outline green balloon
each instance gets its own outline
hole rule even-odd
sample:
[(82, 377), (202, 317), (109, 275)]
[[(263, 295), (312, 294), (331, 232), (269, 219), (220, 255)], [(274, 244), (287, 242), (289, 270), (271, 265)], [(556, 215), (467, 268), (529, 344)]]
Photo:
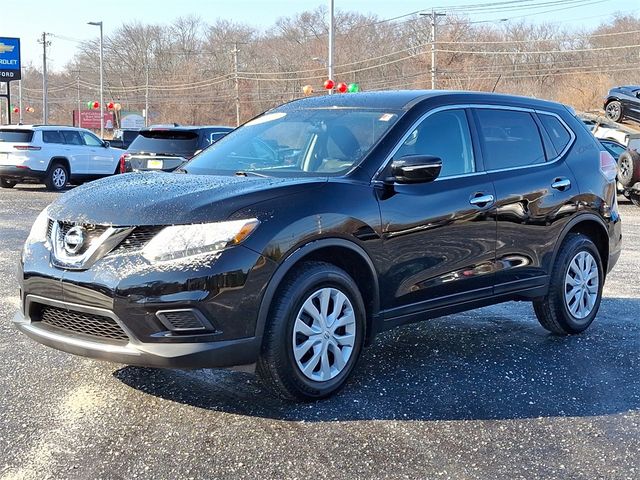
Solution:
[(356, 83), (350, 83), (348, 86), (347, 91), (350, 93), (355, 93), (359, 92), (359, 85)]
[(94, 108), (93, 107), (93, 102), (89, 101), (88, 103), (87, 101), (87, 107), (90, 109)]

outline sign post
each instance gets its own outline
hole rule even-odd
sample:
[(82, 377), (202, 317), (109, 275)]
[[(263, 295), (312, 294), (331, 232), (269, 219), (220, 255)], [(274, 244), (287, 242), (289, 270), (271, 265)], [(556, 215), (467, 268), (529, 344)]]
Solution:
[(9, 124), (12, 124), (11, 115), (11, 98), (10, 81), (21, 80), (20, 38), (0, 37), (0, 83), (6, 83), (6, 93), (0, 95), (7, 99), (7, 116)]

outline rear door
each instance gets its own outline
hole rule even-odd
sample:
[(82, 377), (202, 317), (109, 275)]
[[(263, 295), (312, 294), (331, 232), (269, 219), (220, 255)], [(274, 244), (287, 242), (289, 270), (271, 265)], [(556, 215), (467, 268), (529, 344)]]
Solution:
[(478, 131), (485, 167), (495, 186), (496, 197), (497, 240), (496, 257), (497, 264), (495, 294), (545, 285), (550, 271), (552, 255), (560, 232), (577, 208), (571, 198), (577, 193), (577, 184), (571, 171), (564, 161), (564, 157), (576, 136), (556, 114), (537, 115), (535, 111), (519, 108), (483, 107), (473, 109)]
[(71, 175), (84, 175), (88, 174), (89, 170), (90, 153), (84, 144), (84, 142), (78, 131), (74, 130), (60, 130), (65, 142), (64, 152), (69, 161), (71, 170)]
[(106, 148), (101, 140), (96, 136), (90, 132), (80, 131), (80, 134), (83, 140), (85, 149), (88, 155), (87, 174), (96, 175), (106, 175), (113, 174), (115, 171), (117, 163), (117, 159), (114, 159), (115, 156), (110, 148)]

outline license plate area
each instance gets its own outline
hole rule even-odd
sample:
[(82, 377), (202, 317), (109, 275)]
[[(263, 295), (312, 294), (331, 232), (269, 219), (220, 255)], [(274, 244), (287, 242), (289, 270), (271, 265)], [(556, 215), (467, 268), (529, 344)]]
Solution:
[(163, 160), (151, 159), (147, 161), (147, 168), (150, 169), (162, 169), (163, 167)]

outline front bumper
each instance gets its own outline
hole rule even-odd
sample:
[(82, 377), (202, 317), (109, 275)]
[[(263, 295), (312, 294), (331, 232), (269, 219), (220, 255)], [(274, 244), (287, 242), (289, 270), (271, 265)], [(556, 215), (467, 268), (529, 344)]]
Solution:
[[(49, 260), (50, 251), (41, 244), (36, 244), (24, 253), (20, 268), (22, 310), (14, 317), (14, 325), (21, 331), (38, 342), (69, 353), (130, 365), (172, 368), (223, 368), (255, 364), (259, 353), (261, 340), (256, 334), (257, 315), (265, 285), (276, 266), (257, 253), (242, 247), (231, 248), (214, 261), (176, 268), (154, 268), (150, 265), (134, 268), (140, 260), (139, 255), (108, 255), (84, 272), (56, 269)], [(189, 331), (173, 330), (160, 317), (161, 312), (191, 310), (210, 327), (204, 331)], [(96, 319), (108, 322), (122, 336), (113, 338), (87, 329), (86, 324)], [(47, 309), (57, 311), (59, 323), (50, 322), (43, 312)], [(70, 328), (66, 322), (75, 322)]]
[[(196, 368), (244, 366), (255, 363), (259, 349), (260, 343), (255, 337), (224, 341), (195, 343), (151, 344), (140, 342), (131, 337), (126, 344), (116, 344), (88, 339), (67, 332), (63, 333), (47, 328), (39, 322), (32, 322), (21, 312), (17, 312), (13, 321), (15, 326), (23, 333), (40, 343), (59, 350), (74, 354), (112, 362), (139, 366), (165, 368)], [(63, 307), (73, 310), (96, 311), (100, 310), (53, 300), (29, 296), (26, 303), (36, 299), (45, 303)], [(111, 312), (99, 311), (103, 315)]]

